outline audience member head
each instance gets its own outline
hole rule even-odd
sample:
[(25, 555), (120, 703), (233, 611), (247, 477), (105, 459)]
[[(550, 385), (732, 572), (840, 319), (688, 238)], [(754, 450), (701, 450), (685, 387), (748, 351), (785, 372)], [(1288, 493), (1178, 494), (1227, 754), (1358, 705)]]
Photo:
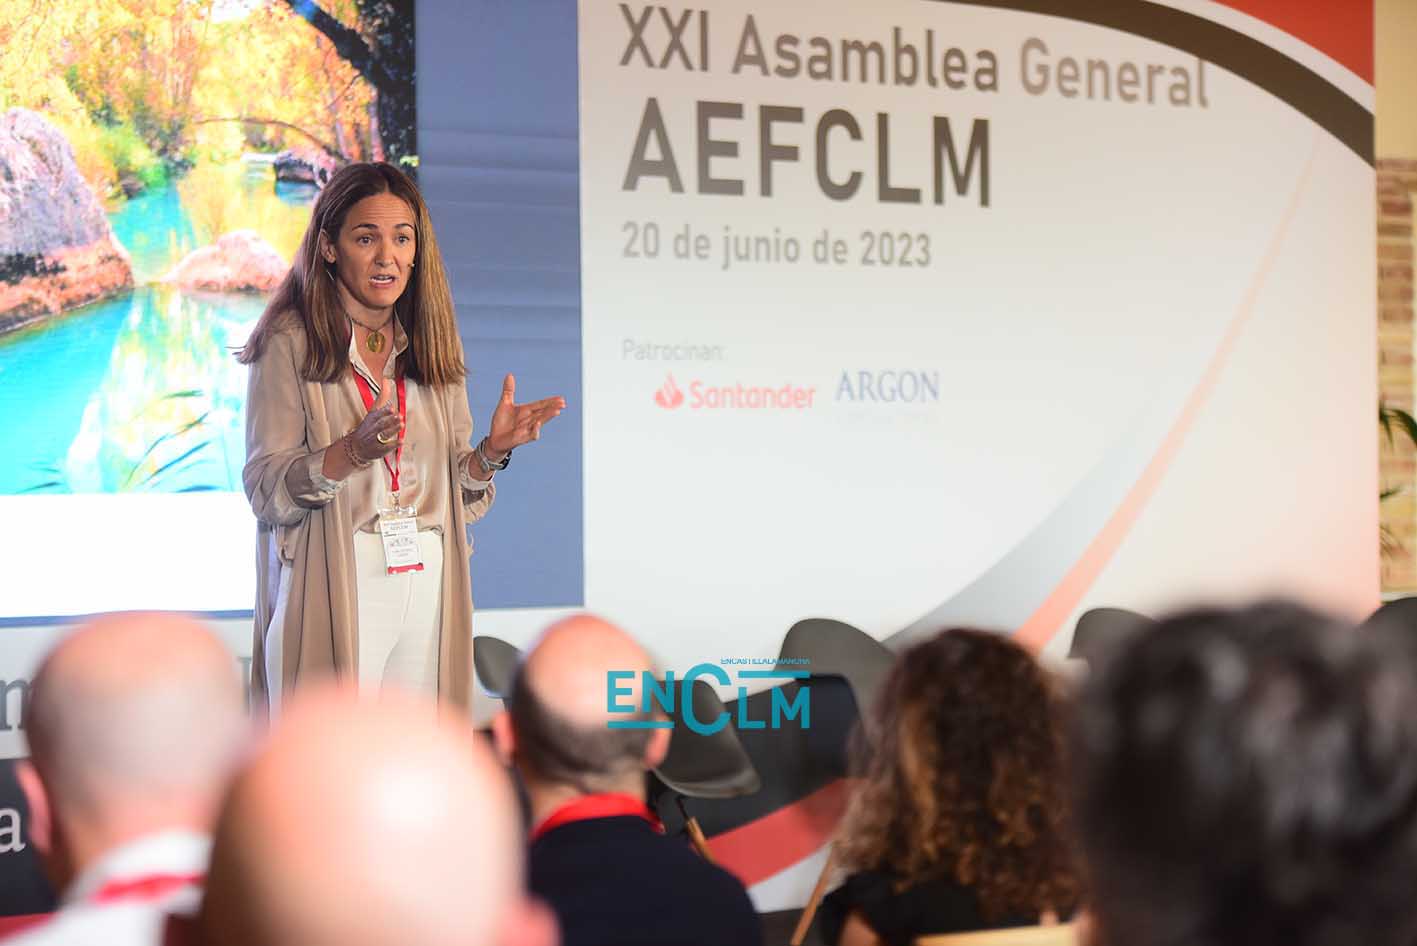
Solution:
[(1417, 597), (1409, 596), (1387, 601), (1359, 625), (1360, 631), (1366, 634), (1374, 634), (1388, 638), (1388, 646), (1395, 646), (1403, 652), (1411, 655), (1411, 659), (1417, 663)]
[(1094, 917), (1101, 942), (1133, 946), (1183, 943), (1193, 946), (1405, 946), (1417, 940), (1417, 903), (1410, 888), (1417, 873), (1417, 695), (1411, 663), (1392, 651), (1392, 643), (1292, 604), (1266, 603), (1238, 610), (1199, 610), (1170, 617), (1127, 642), (1082, 692), (1072, 734), (1076, 820), (1088, 866)]
[(43, 662), (34, 679), (25, 721), (31, 759), (17, 765), (16, 775), (30, 808), (30, 836), (56, 889), (63, 889), (84, 869), (108, 851), (133, 840), (167, 831), (210, 832), (223, 791), (247, 732), (243, 691), (233, 656), (211, 632), (193, 620), (170, 614), (122, 613), (96, 619), (62, 640)]
[(629, 671), (630, 677), (618, 684), (621, 703), (643, 709), (641, 681), (644, 672), (654, 670), (649, 654), (622, 630), (595, 616), (579, 615), (558, 622), (546, 630), (519, 666), (511, 691), (509, 711), (494, 718), (493, 729), (501, 753), (515, 763), (531, 796), (534, 818), (545, 813), (544, 808), (570, 796), (613, 791), (643, 797), (645, 771), (659, 764), (668, 750), (669, 730), (609, 729), (611, 719), (648, 718), (648, 713), (610, 715), (608, 704), (608, 676), (611, 671)]
[(840, 833), (842, 862), (851, 869), (891, 872), (907, 885), (946, 877), (972, 890), (988, 920), (1068, 910), (1079, 900), (1079, 885), (1065, 830), (1065, 794), (1059, 713), (1052, 682), (1030, 654), (1004, 636), (979, 631), (949, 630), (904, 651), (896, 661), (874, 706), (876, 745), (857, 747), (859, 783)]
[(411, 696), (387, 693), (377, 702), (359, 700), (352, 692), (320, 688), (293, 699), (273, 729), (268, 742), (234, 782), (220, 816), (200, 924), (204, 944), (252, 946), (544, 946), (555, 941), (554, 919), (525, 898), (518, 813), (509, 780), (467, 722)]

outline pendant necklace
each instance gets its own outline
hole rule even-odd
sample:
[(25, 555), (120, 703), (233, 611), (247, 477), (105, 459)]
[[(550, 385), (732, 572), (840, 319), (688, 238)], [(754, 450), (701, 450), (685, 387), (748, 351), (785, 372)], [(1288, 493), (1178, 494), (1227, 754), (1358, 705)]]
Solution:
[[(364, 345), (370, 353), (377, 354), (383, 350), (386, 340), (381, 329), (372, 328), (354, 319), (346, 313), (349, 319), (369, 331)], [(386, 328), (393, 318), (391, 313), (389, 320), (384, 324)]]

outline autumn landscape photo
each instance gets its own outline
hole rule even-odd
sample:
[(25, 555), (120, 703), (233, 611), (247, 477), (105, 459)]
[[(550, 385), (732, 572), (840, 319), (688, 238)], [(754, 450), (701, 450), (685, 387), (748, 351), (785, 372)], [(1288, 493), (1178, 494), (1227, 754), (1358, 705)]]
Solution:
[(0, 184), (0, 410), (13, 426), (12, 448), (0, 457), (0, 494), (239, 491), (243, 454), (245, 371), (232, 358), (287, 269), (319, 189), (334, 169), (354, 160), (388, 160), (416, 173), (413, 0), (18, 0), (0, 9)]

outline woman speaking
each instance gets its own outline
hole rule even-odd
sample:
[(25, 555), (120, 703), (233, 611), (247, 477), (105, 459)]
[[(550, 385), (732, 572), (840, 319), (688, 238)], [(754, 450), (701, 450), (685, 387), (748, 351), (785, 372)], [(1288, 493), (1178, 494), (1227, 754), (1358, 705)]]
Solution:
[(494, 473), (507, 466), (513, 449), (535, 439), (566, 404), (559, 396), (519, 406), (509, 374), (485, 436), (474, 445), (465, 385), (465, 365), (451, 295), (426, 206), (412, 181), (389, 164), (348, 165), (333, 175), (319, 196), (292, 266), (237, 358), (250, 366), (244, 487), (258, 522), (258, 568), (252, 677), (254, 694), (275, 711), (289, 689), (330, 674), (357, 680), (361, 690), (390, 684), (431, 694), (460, 706), (469, 704), (472, 657), (468, 524), (482, 518), (495, 498)]

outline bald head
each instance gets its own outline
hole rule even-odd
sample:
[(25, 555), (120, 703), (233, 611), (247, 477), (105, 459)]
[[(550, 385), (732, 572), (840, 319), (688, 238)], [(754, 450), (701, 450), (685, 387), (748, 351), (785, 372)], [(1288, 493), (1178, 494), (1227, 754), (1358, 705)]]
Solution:
[[(645, 649), (618, 627), (596, 616), (585, 614), (564, 619), (548, 627), (525, 658), (519, 683), (532, 688), (543, 703), (572, 725), (603, 728), (612, 717), (607, 708), (607, 680), (610, 671), (630, 671), (632, 676), (619, 683), (621, 704), (640, 706), (640, 682), (644, 672), (653, 670), (653, 662)], [(630, 696), (624, 694), (624, 687), (630, 687)]]
[(622, 672), (615, 680), (617, 705), (643, 708), (641, 680), (654, 668), (649, 654), (625, 632), (596, 616), (578, 615), (553, 624), (542, 635), (519, 667), (513, 686), (509, 713), (494, 720), (494, 731), (503, 753), (516, 763), (532, 796), (533, 808), (537, 809), (539, 793), (556, 787), (577, 794), (612, 791), (640, 795), (644, 792), (644, 771), (658, 763), (668, 749), (668, 730), (610, 729), (611, 719), (626, 720), (629, 714), (608, 712), (610, 672)]
[(246, 730), (244, 699), (233, 656), (204, 625), (176, 615), (129, 613), (109, 616), (85, 625), (61, 642), (46, 658), (35, 678), (26, 724), (33, 771), (41, 781), (52, 821), (69, 840), (121, 842), (131, 836), (172, 827), (206, 831)]
[(357, 700), (352, 694), (330, 689), (292, 701), (262, 751), (236, 780), (224, 806), (215, 844), (202, 923), (209, 943), (251, 946), (338, 946), (490, 944), (506, 942), (522, 918), (520, 835), (514, 796), (508, 779), (467, 723), (410, 696), (387, 695), (377, 703)]

